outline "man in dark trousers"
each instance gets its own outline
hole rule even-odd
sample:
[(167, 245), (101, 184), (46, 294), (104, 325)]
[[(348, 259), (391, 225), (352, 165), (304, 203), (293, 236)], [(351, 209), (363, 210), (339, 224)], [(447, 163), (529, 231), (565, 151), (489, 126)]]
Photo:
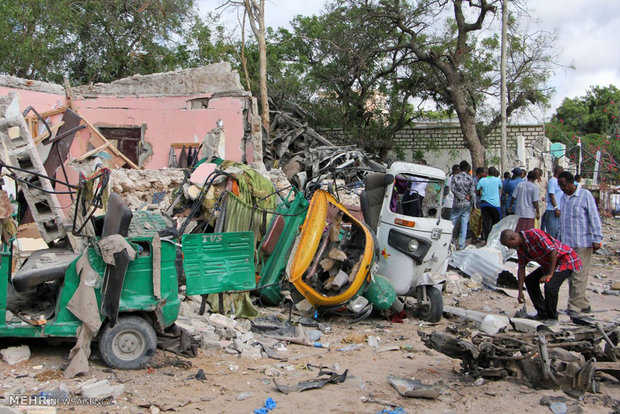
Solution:
[[(561, 284), (575, 272), (579, 272), (582, 268), (581, 260), (573, 249), (539, 229), (532, 229), (521, 232), (517, 232), (510, 230), (505, 230), (501, 233), (500, 242), (505, 246), (517, 250), (518, 258), (518, 303), (524, 303), (523, 287), (524, 281), (531, 300), (538, 313), (535, 318), (536, 320), (556, 321), (558, 316), (557, 311), (558, 294)], [(525, 277), (525, 267), (531, 261), (537, 262), (541, 266)], [(540, 286), (541, 282), (545, 284), (545, 294), (543, 298)]]

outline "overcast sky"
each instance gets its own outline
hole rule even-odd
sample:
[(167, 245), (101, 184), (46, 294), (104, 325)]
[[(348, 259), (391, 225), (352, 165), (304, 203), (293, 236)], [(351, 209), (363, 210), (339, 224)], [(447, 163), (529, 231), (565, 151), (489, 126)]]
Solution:
[[(557, 46), (559, 54), (559, 64), (565, 66), (573, 65), (575, 70), (558, 68), (554, 77), (550, 79), (550, 84), (557, 89), (551, 101), (552, 108), (544, 117), (549, 118), (565, 97), (583, 96), (589, 87), (594, 85), (607, 86), (612, 84), (620, 88), (620, 0), (527, 0), (528, 7), (532, 15), (538, 19), (538, 23), (532, 23), (530, 27), (532, 31), (538, 29), (550, 31), (557, 30), (558, 34)], [(295, 15), (311, 15), (321, 13), (325, 0), (267, 0), (266, 9), (266, 24), (272, 27), (286, 26)], [(197, 0), (202, 13), (212, 11), (225, 0)], [(232, 25), (236, 24), (236, 18), (229, 13), (222, 18)]]

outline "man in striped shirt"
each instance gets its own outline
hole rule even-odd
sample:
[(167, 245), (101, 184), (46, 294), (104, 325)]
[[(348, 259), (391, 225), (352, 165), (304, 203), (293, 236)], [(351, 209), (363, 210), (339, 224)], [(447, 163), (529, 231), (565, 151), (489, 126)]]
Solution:
[[(561, 284), (575, 272), (580, 271), (582, 267), (581, 260), (573, 249), (539, 229), (531, 229), (520, 232), (509, 230), (505, 230), (501, 233), (500, 242), (505, 246), (517, 250), (518, 258), (518, 303), (524, 303), (523, 287), (524, 281), (531, 300), (537, 311), (536, 320), (557, 320), (557, 310), (558, 294)], [(530, 261), (536, 261), (540, 266), (526, 277), (525, 268)], [(545, 294), (543, 298), (540, 286), (541, 282), (545, 284)]]
[(591, 257), (594, 251), (601, 247), (602, 239), (602, 233), (601, 222), (595, 200), (591, 193), (587, 190), (574, 184), (574, 177), (570, 172), (564, 171), (558, 177), (558, 184), (564, 194), (560, 201), (560, 209), (562, 213), (560, 219), (560, 230), (562, 242), (573, 248), (579, 256), (583, 264), (583, 269), (573, 274), (569, 280), (569, 290), (568, 315), (573, 316), (582, 312), (590, 312), (591, 308), (586, 296), (586, 290), (591, 264)]

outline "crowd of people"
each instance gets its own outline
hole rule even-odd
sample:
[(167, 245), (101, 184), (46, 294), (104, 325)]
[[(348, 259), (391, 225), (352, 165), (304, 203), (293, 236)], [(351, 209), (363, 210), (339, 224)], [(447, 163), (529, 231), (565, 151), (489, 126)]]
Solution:
[[(535, 318), (552, 324), (558, 317), (557, 304), (559, 287), (568, 279), (569, 295), (567, 314), (572, 317), (591, 312), (591, 307), (586, 297), (586, 288), (590, 270), (591, 256), (602, 244), (601, 220), (594, 197), (588, 190), (581, 187), (580, 178), (557, 166), (548, 181), (544, 179), (542, 169), (536, 168), (528, 172), (520, 168), (504, 173), (502, 181), (497, 167), (478, 168), (473, 175), (469, 163), (464, 161), (453, 166), (446, 184), (449, 188), (448, 195), (448, 209), (442, 214), (445, 219), (450, 219), (455, 227), (455, 242), (458, 250), (465, 248), (467, 238), (473, 243), (486, 242), (492, 227), (505, 216), (513, 214), (519, 218), (515, 229), (502, 231), (500, 241), (503, 245), (518, 250), (518, 302), (524, 303), (523, 289), (524, 285), (537, 312)], [(526, 276), (525, 272), (526, 266), (532, 260), (541, 266)], [(544, 296), (540, 285), (544, 283)]]

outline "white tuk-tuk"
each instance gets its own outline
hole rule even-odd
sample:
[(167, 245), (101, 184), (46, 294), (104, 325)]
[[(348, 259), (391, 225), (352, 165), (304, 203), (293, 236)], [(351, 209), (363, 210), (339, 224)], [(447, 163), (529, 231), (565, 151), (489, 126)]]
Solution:
[[(435, 322), (441, 319), (443, 308), (442, 292), (447, 267), (453, 228), (452, 222), (441, 218), (441, 214), (446, 175), (442, 170), (429, 166), (403, 162), (395, 162), (383, 173), (374, 173), (367, 176), (365, 180), (366, 187), (360, 198), (362, 211), (366, 222), (376, 233), (380, 252), (378, 274), (389, 278), (398, 296), (412, 296), (417, 298), (422, 319)], [(408, 203), (418, 203), (414, 208)]]

